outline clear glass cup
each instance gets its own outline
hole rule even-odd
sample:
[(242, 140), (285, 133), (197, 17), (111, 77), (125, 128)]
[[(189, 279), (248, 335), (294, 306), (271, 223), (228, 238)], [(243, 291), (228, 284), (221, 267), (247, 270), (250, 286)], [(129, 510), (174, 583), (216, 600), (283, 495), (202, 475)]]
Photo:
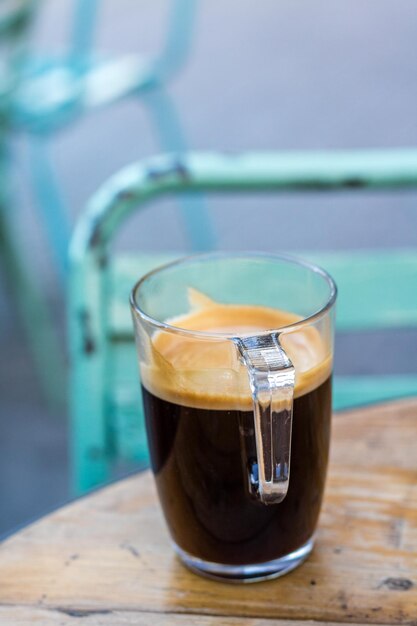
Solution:
[(323, 269), (290, 257), (273, 255), (213, 253), (186, 258), (154, 270), (141, 279), (132, 290), (131, 301), (142, 385), (144, 408), (151, 464), (165, 518), (179, 557), (190, 568), (204, 575), (231, 581), (252, 581), (279, 576), (298, 566), (311, 553), (323, 495), (329, 450), (331, 413), (331, 384), (336, 287), (332, 279)]

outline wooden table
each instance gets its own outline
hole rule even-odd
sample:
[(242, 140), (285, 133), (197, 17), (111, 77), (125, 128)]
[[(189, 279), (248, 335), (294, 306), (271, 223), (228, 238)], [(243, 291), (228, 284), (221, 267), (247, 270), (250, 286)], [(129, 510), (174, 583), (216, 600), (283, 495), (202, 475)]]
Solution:
[(14, 624), (115, 626), (122, 625), (157, 626), (198, 625), (299, 626), (313, 619), (319, 624), (351, 623), (356, 624), (417, 624), (417, 400), (377, 406), (334, 416), (332, 458), (325, 505), (322, 513), (316, 550), (301, 568), (278, 580), (250, 585), (231, 585), (205, 580), (186, 570), (174, 556), (157, 502), (152, 477), (148, 472), (125, 480), (73, 503), (18, 533), (0, 545), (0, 624), (9, 626)]

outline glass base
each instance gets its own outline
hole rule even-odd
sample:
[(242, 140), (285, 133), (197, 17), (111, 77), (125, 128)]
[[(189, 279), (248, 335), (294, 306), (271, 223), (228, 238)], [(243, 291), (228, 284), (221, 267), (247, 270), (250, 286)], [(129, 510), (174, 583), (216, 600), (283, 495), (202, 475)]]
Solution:
[(297, 550), (287, 555), (274, 560), (261, 563), (246, 565), (228, 565), (206, 561), (193, 556), (174, 543), (174, 548), (184, 565), (196, 573), (220, 581), (235, 583), (242, 583), (257, 582), (277, 578), (284, 575), (299, 566), (310, 554), (314, 545), (314, 537), (313, 537)]

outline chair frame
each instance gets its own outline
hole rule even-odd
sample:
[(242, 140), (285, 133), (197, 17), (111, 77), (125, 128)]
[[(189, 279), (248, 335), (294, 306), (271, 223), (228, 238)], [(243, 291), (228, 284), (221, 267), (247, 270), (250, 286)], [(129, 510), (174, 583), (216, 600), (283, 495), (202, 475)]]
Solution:
[[(98, 55), (93, 49), (94, 32), (101, 0), (74, 0), (75, 9), (71, 37), (67, 50), (60, 54), (44, 56), (29, 56), (29, 29), (40, 6), (40, 0), (17, 0), (0, 19), (0, 42), (6, 49), (7, 81), (0, 93), (0, 179), (5, 180), (10, 174), (11, 157), (10, 140), (15, 133), (22, 133), (28, 140), (32, 185), (41, 222), (44, 227), (60, 283), (66, 286), (68, 265), (68, 248), (71, 230), (69, 213), (50, 154), (50, 145), (58, 131), (96, 109), (111, 105), (126, 98), (140, 100), (148, 112), (163, 150), (187, 150), (185, 135), (175, 107), (166, 90), (167, 83), (185, 62), (190, 50), (197, 0), (169, 0), (170, 15), (165, 42), (159, 55), (153, 59), (146, 59), (137, 54), (114, 56)], [(45, 397), (50, 407), (63, 415), (65, 365), (62, 353), (40, 285), (34, 280), (18, 238), (13, 231), (15, 212), (12, 193), (4, 192), (0, 199), (0, 253), (4, 262), (5, 276), (12, 293), (33, 354), (38, 377)], [(214, 236), (203, 198), (198, 198), (199, 220), (188, 199), (180, 203), (185, 228), (196, 250), (208, 249), (213, 246)], [(204, 219), (204, 229), (199, 227)]]
[[(76, 0), (71, 42), (67, 53), (44, 58), (34, 56), (23, 68), (21, 84), (14, 97), (11, 109), (11, 124), (15, 131), (22, 131), (29, 136), (30, 156), (34, 190), (62, 283), (66, 282), (68, 262), (67, 252), (71, 229), (68, 209), (58, 184), (55, 169), (49, 155), (50, 144), (57, 131), (99, 108), (107, 107), (127, 98), (141, 100), (148, 112), (162, 149), (181, 151), (187, 149), (185, 134), (177, 112), (166, 89), (167, 84), (186, 61), (190, 51), (197, 0), (171, 0), (168, 27), (161, 53), (151, 60), (138, 54), (112, 56), (99, 54), (93, 50), (94, 33), (101, 0)], [(196, 226), (193, 209), (187, 201), (179, 204), (195, 250), (209, 250), (214, 240), (212, 226), (205, 211), (204, 200), (200, 198), (200, 218), (205, 220), (204, 230)]]
[(110, 246), (121, 224), (133, 212), (142, 208), (161, 196), (201, 192), (207, 193), (332, 191), (341, 189), (354, 191), (417, 188), (417, 149), (403, 149), (335, 152), (253, 153), (231, 156), (212, 153), (197, 153), (164, 155), (128, 166), (106, 182), (91, 199), (86, 212), (78, 223), (71, 245), (71, 266), (69, 328), (72, 368), (71, 385), (74, 483), (77, 489), (83, 491), (108, 480), (110, 469), (106, 418), (106, 387), (108, 383), (108, 342), (127, 339), (122, 337), (108, 336), (106, 268), (110, 260)]

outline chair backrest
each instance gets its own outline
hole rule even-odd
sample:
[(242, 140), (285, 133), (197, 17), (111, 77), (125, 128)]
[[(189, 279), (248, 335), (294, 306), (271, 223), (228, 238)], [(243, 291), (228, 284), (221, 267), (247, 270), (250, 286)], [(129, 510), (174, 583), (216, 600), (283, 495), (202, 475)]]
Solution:
[[(70, 341), (72, 365), (72, 397), (75, 441), (88, 434), (90, 450), (89, 476), (83, 476), (82, 461), (75, 461), (78, 468), (77, 485), (85, 488), (105, 480), (107, 470), (103, 461), (110, 453), (104, 448), (112, 437), (108, 435), (123, 424), (123, 420), (109, 425), (108, 413), (132, 392), (139, 397), (138, 385), (129, 377), (123, 388), (115, 389), (115, 369), (129, 369), (135, 378), (133, 350), (125, 351), (126, 346), (134, 344), (128, 308), (128, 291), (135, 278), (130, 274), (130, 284), (120, 283), (110, 251), (110, 246), (121, 224), (132, 212), (141, 208), (156, 198), (168, 194), (203, 192), (243, 193), (318, 190), (398, 189), (417, 188), (417, 149), (383, 151), (300, 153), (254, 153), (232, 156), (209, 154), (168, 155), (129, 166), (108, 181), (94, 196), (86, 213), (78, 224), (71, 246), (72, 271), (70, 303)], [(406, 251), (398, 267), (392, 267), (390, 259), (362, 254), (353, 268), (346, 253), (336, 256), (331, 267), (326, 266), (342, 284), (338, 309), (338, 327), (347, 330), (417, 326), (417, 290), (413, 289), (417, 275), (416, 256), (408, 275), (402, 276), (403, 269), (408, 267)], [(130, 447), (140, 449), (137, 433), (123, 438), (130, 440)], [(138, 424), (139, 399), (130, 403)], [(375, 270), (382, 271), (383, 282), (374, 283)], [(124, 293), (115, 305), (114, 300), (118, 289)], [(147, 261), (155, 266), (159, 259)], [(91, 416), (101, 416), (91, 422)]]
[[(79, 223), (72, 241), (71, 258), (75, 275), (79, 271), (84, 281), (87, 276), (100, 280), (108, 258), (108, 250), (122, 222), (134, 211), (142, 208), (154, 199), (163, 195), (201, 192), (210, 193), (217, 192), (228, 193), (308, 191), (405, 189), (417, 187), (417, 149), (393, 149), (387, 150), (337, 152), (249, 153), (242, 155), (228, 156), (212, 153), (193, 153), (185, 155), (166, 155), (128, 166), (105, 183), (92, 199), (85, 214)], [(369, 319), (369, 324), (383, 326), (393, 319), (391, 313), (381, 312), (377, 306)], [(100, 290), (93, 297), (103, 295)], [(83, 297), (88, 297), (88, 291)]]

